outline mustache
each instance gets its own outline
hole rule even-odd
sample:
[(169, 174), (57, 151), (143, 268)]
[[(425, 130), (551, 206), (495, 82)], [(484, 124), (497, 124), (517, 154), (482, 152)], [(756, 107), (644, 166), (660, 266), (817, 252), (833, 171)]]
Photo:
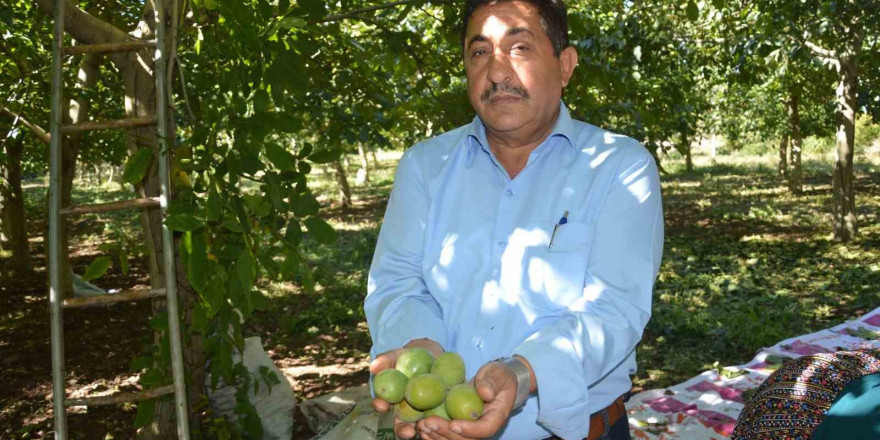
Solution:
[(498, 93), (503, 92), (515, 94), (525, 99), (529, 99), (530, 97), (529, 93), (523, 88), (514, 86), (505, 82), (506, 83), (496, 84), (494, 83), (481, 94), (480, 98), (482, 102), (485, 102)]

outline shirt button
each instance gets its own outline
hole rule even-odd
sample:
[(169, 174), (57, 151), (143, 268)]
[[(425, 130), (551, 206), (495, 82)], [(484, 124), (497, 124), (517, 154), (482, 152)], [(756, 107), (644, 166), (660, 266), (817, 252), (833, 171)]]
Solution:
[(500, 249), (501, 248), (505, 247), (507, 243), (503, 240), (499, 240), (497, 243), (497, 245)]
[(506, 193), (508, 197), (512, 197), (514, 194), (514, 192), (510, 189), (509, 188), (506, 192)]
[(481, 339), (477, 339), (474, 344), (477, 349), (482, 349), (483, 345), (483, 341)]

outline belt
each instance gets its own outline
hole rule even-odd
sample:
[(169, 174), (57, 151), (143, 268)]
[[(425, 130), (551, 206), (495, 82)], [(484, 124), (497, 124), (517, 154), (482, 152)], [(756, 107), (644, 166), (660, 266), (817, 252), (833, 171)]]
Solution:
[(610, 429), (612, 425), (626, 415), (626, 411), (624, 403), (626, 396), (621, 396), (606, 408), (595, 413), (590, 416), (590, 427), (588, 435), (585, 440), (596, 440), (602, 438)]

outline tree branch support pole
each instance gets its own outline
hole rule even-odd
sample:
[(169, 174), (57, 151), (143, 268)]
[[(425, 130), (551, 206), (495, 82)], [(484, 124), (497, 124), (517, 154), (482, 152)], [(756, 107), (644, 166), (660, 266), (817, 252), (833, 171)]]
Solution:
[[(170, 343), (177, 423), (178, 439), (190, 440), (189, 419), (186, 392), (178, 302), (173, 233), (162, 221), (162, 231), (163, 258)], [(157, 25), (156, 23), (157, 44), (154, 75), (156, 82), (156, 98), (159, 133), (158, 139), (162, 218), (164, 219), (171, 192), (169, 165), (169, 144), (166, 79), (167, 55), (167, 44), (165, 44), (165, 25), (166, 21), (164, 0), (156, 0), (156, 4)]]
[(61, 187), (60, 177), (61, 165), (61, 142), (60, 129), (62, 121), (61, 103), (62, 99), (62, 59), (61, 52), (63, 43), (65, 6), (64, 0), (54, 0), (54, 30), (52, 48), (53, 55), (52, 66), (52, 85), (50, 135), (50, 171), (48, 252), (50, 279), (49, 301), (50, 306), (53, 388), (54, 440), (67, 440), (67, 422), (64, 401), (66, 396), (64, 368), (62, 306), (64, 295), (59, 264), (61, 257), (60, 237), (61, 233), (60, 225)]

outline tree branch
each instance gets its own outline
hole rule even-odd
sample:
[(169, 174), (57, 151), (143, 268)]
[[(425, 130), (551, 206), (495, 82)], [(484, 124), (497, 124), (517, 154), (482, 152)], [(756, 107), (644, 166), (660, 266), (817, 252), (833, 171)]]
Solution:
[[(128, 34), (109, 23), (98, 18), (86, 12), (74, 5), (68, 0), (64, 0), (65, 8), (65, 31), (69, 33), (81, 44), (94, 44), (129, 41), (133, 39)], [(54, 13), (54, 0), (33, 0), (39, 7), (50, 16)]]
[(801, 42), (816, 54), (820, 56), (828, 59), (835, 60), (839, 59), (839, 55), (835, 51), (826, 49), (819, 46), (809, 41), (805, 40)]
[(343, 20), (350, 18), (355, 18), (362, 13), (375, 11), (377, 10), (386, 9), (406, 4), (415, 3), (433, 3), (437, 4), (448, 3), (448, 1), (411, 0), (401, 0), (384, 4), (367, 7), (362, 8), (339, 14), (329, 15), (319, 21), (323, 23)]
[(14, 118), (17, 118), (21, 123), (27, 127), (44, 143), (48, 145), (50, 141), (50, 135), (41, 127), (37, 125), (30, 122), (22, 116), (5, 107), (0, 107), (0, 112)]

